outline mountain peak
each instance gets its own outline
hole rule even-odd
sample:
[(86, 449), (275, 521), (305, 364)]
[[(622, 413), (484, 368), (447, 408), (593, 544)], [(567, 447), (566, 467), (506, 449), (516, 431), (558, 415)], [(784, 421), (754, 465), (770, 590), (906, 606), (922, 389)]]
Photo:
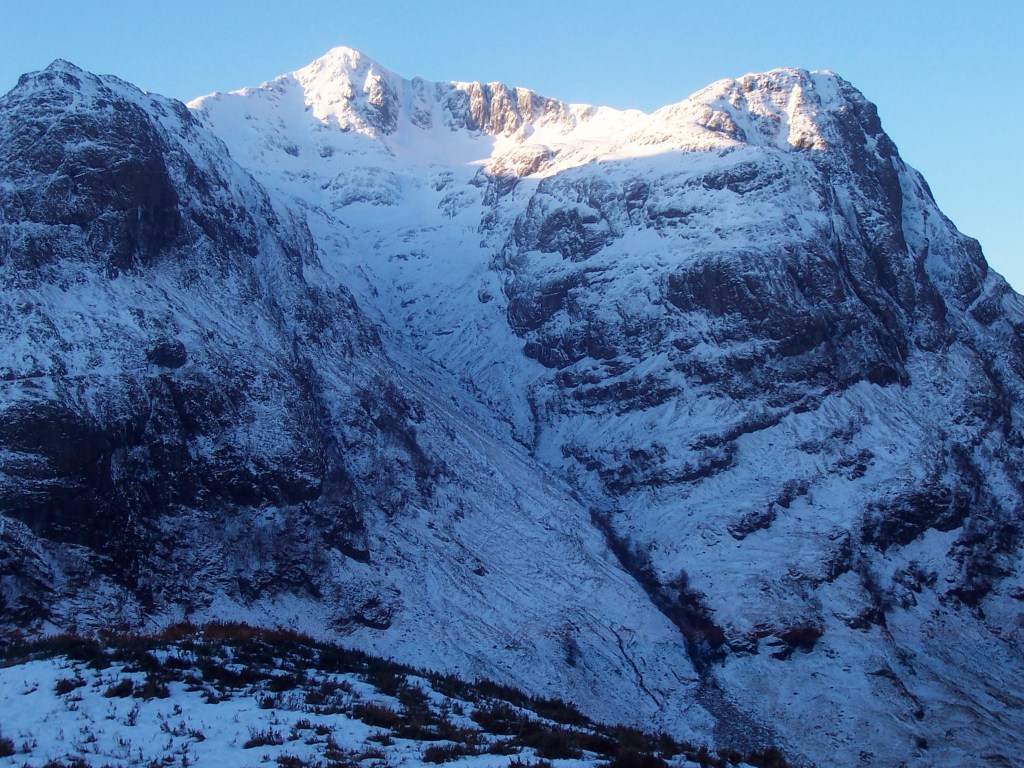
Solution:
[(57, 80), (64, 84), (79, 88), (84, 78), (96, 78), (93, 74), (64, 59), (59, 58), (54, 60), (42, 70), (25, 73), (18, 80), (17, 87), (22, 88), (32, 84), (45, 84), (49, 87)]
[(86, 71), (66, 59), (58, 58), (50, 63), (43, 71), (48, 72), (70, 72), (76, 74), (82, 74)]
[(570, 119), (567, 106), (555, 100), (544, 98), (525, 88), (510, 87), (500, 83), (460, 82), (433, 82), (417, 77), (410, 80), (388, 69), (353, 48), (339, 45), (304, 67), (265, 83), (257, 89), (248, 88), (228, 94), (215, 94), (195, 100), (189, 105), (208, 115), (214, 102), (230, 100), (226, 96), (265, 101), (265, 108), (297, 114), (292, 108), (301, 104), (301, 113), (310, 113), (322, 125), (376, 138), (392, 136), (404, 125), (411, 129), (428, 129), (437, 125), (453, 131), (463, 130), (497, 136), (510, 136), (525, 127), (554, 120)]
[(43, 69), (21, 75), (16, 85), (4, 98), (12, 102), (33, 101), (41, 99), (51, 100), (67, 109), (71, 104), (90, 103), (102, 92), (108, 98), (115, 93), (119, 96), (132, 98), (141, 93), (136, 87), (111, 75), (98, 75), (82, 68), (67, 60), (57, 58)]
[(382, 66), (377, 61), (357, 50), (346, 46), (338, 46), (331, 49), (308, 65), (296, 71), (292, 74), (301, 80), (317, 78), (321, 76), (352, 78), (352, 72), (364, 76), (369, 73), (374, 73), (396, 79), (404, 79)]
[(783, 149), (804, 149), (823, 150), (848, 140), (853, 129), (871, 139), (881, 138), (882, 131), (875, 107), (851, 84), (831, 71), (812, 71), (796, 68), (777, 68), (768, 71), (719, 80), (692, 95), (680, 105), (674, 105), (658, 112), (675, 112), (682, 106), (698, 112), (697, 124), (754, 146), (772, 146)]

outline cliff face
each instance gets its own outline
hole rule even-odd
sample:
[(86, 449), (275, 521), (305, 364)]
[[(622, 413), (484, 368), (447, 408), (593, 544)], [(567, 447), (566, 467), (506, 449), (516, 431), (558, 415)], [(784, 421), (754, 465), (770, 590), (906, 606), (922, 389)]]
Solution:
[(0, 103), (0, 195), (3, 293), (0, 419), (0, 614), (10, 630), (142, 628), (177, 620), (244, 619), (274, 626), (296, 626), (423, 664), (511, 681), (517, 668), (534, 669), (533, 690), (580, 697), (609, 719), (648, 718), (690, 729), (679, 714), (662, 716), (658, 702), (695, 679), (681, 641), (624, 570), (607, 555), (603, 539), (567, 488), (513, 445), (502, 445), (492, 418), (457, 392), (445, 375), (385, 344), (346, 288), (321, 268), (318, 243), (301, 217), (278, 205), (184, 106), (60, 62), (26, 77)]
[[(523, 203), (491, 264), (501, 277), (508, 324), (541, 368), (530, 391), (531, 443), (539, 457), (575, 477), (605, 503), (607, 525), (630, 549), (655, 598), (689, 637), (695, 664), (764, 722), (818, 745), (817, 759), (838, 747), (844, 765), (902, 743), (917, 761), (955, 760), (936, 743), (984, 738), (972, 725), (952, 739), (930, 730), (960, 705), (985, 720), (990, 709), (984, 687), (960, 691), (955, 676), (976, 673), (974, 646), (1005, 661), (1015, 654), (1020, 608), (1020, 301), (985, 265), (977, 244), (959, 234), (939, 212), (920, 178), (903, 164), (868, 103), (838, 78), (781, 72), (714, 86), (664, 119), (686, 117), (700, 154), (674, 148), (683, 143), (673, 134), (657, 159), (619, 158), (549, 174), (521, 194)], [(828, 723), (837, 711), (858, 735), (847, 746)], [(885, 712), (896, 721), (871, 734)]]
[(289, 623), (419, 663), (504, 679), (574, 699), (594, 715), (647, 722), (749, 748), (776, 741), (795, 757), (844, 764), (954, 765), (984, 753), (1010, 759), (1020, 742), (1005, 714), (1022, 704), (1020, 555), (1024, 304), (937, 208), (922, 178), (904, 164), (871, 103), (835, 74), (782, 70), (721, 82), (651, 115), (560, 103), (517, 87), (405, 80), (349, 49), (255, 89), (208, 96), (186, 107), (61, 63), (24, 79), (0, 104), (0, 240), (3, 258), (0, 611), (23, 627), (65, 626), (77, 612), (92, 624), (161, 622), (186, 614)]
[[(0, 494), (9, 553), (27, 542), (81, 554), (69, 563), (129, 598), (111, 619), (128, 622), (171, 601), (184, 601), (196, 588), (193, 569), (175, 561), (176, 539), (186, 533), (193, 551), (180, 556), (209, 564), (229, 559), (230, 538), (219, 541), (210, 529), (244, 527), (240, 520), (270, 507), (319, 521), (325, 545), (345, 551), (367, 548), (356, 478), (342, 448), (343, 436), (366, 442), (367, 435), (344, 429), (321, 395), (327, 389), (338, 403), (359, 404), (360, 367), (378, 355), (378, 338), (343, 287), (316, 285), (313, 245), (302, 225), (279, 218), (262, 188), (229, 160), (225, 148), (202, 129), (184, 106), (58, 62), (42, 73), (24, 77), (2, 104), (3, 254), (3, 478)], [(7, 574), (3, 612), (32, 622), (50, 619), (55, 602), (77, 577), (37, 552), (26, 561), (49, 582), (41, 595), (22, 587), (18, 571)], [(315, 578), (308, 568), (281, 575), (288, 589), (312, 589)], [(277, 580), (272, 553), (261, 579)], [(240, 577), (239, 590), (260, 590)]]

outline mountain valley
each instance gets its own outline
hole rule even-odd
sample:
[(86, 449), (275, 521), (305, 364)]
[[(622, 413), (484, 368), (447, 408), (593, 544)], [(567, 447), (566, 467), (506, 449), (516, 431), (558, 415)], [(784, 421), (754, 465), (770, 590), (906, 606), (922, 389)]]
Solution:
[(1016, 765), (1024, 707), (1022, 526), (1024, 491), (1024, 303), (937, 207), (924, 179), (904, 163), (870, 102), (837, 74), (786, 69), (721, 81), (652, 114), (562, 103), (519, 87), (403, 78), (352, 49), (337, 48), (305, 68), (254, 88), (178, 103), (60, 61), (23, 79), (0, 103), (0, 350), (0, 614), (11, 635), (154, 631), (181, 622), (228, 620), (292, 630), (413, 665), (573, 702), (587, 716), (747, 755), (776, 746), (793, 765)]

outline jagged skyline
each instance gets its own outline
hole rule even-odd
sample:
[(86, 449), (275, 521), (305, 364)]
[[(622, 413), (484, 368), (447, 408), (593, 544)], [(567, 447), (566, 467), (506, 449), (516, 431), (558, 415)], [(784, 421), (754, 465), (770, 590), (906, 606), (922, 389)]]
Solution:
[(1013, 82), (1024, 68), (1015, 33), (1024, 23), (1020, 8), (964, 8), (952, 2), (932, 3), (924, 15), (910, 5), (871, 2), (848, 11), (819, 7), (810, 15), (800, 3), (776, 3), (771, 14), (752, 1), (731, 4), (728, 14), (709, 6), (655, 2), (625, 11), (613, 3), (521, 3), (506, 7), (485, 7), (460, 1), (437, 6), (407, 2), (364, 4), (312, 1), (252, 6), (237, 2), (160, 4), (107, 2), (76, 6), (45, 0), (8, 8), (0, 39), (6, 54), (0, 65), (0, 91), (6, 92), (23, 72), (43, 68), (54, 58), (66, 58), (91, 71), (110, 72), (150, 90), (186, 101), (212, 91), (254, 86), (282, 72), (294, 70), (338, 44), (359, 49), (395, 71), (436, 80), (496, 80), (526, 87), (560, 100), (648, 110), (679, 101), (711, 81), (782, 66), (835, 70), (878, 104), (883, 124), (910, 162), (928, 178), (939, 203), (962, 231), (979, 239), (991, 264), (1019, 290), (1024, 287), (1020, 240), (1013, 224), (1024, 211), (1024, 151), (999, 139), (1003, 129), (1024, 121), (1024, 105), (998, 97), (1000, 82)]

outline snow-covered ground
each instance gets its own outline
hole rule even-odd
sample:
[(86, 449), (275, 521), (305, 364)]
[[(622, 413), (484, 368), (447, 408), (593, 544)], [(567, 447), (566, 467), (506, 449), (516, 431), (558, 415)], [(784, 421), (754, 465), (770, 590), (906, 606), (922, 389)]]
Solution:
[(198, 633), (178, 642), (139, 641), (107, 651), (81, 643), (70, 656), (42, 654), (0, 668), (0, 766), (247, 766), (271, 763), (283, 766), (414, 766), (447, 763), (478, 768), (506, 768), (510, 765), (553, 765), (562, 768), (581, 768), (603, 764), (630, 750), (648, 752), (650, 764), (683, 768), (718, 759), (691, 746), (677, 745), (658, 737), (595, 726), (573, 709), (557, 702), (531, 699), (516, 691), (419, 673), (371, 658), (356, 658), (302, 641), (264, 641), (258, 632), (245, 641), (211, 642)]

